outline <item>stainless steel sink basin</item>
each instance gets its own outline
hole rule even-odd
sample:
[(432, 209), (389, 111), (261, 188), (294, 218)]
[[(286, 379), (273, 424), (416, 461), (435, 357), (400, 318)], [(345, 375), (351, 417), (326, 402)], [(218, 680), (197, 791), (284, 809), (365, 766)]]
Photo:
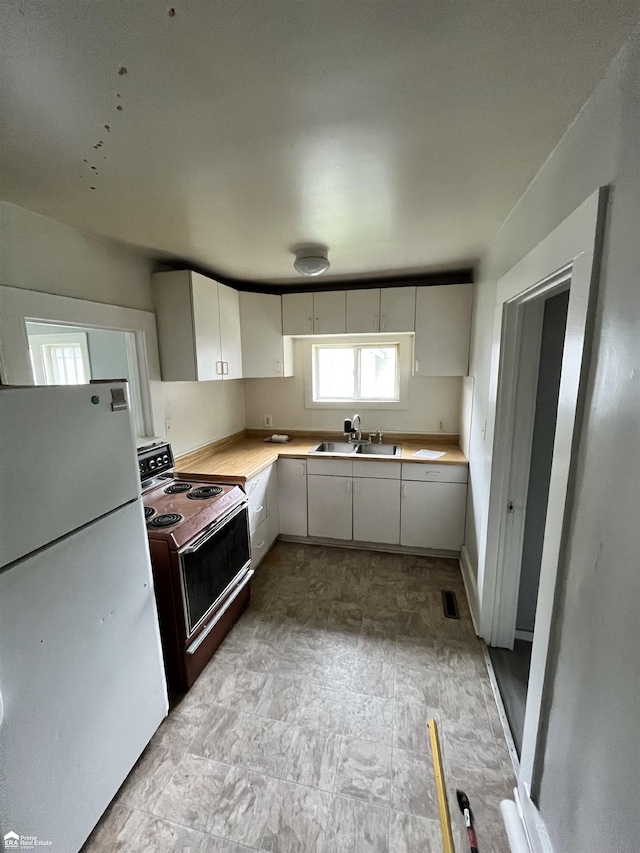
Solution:
[(311, 449), (308, 453), (317, 454), (326, 453), (328, 454), (353, 455), (356, 451), (357, 446), (352, 443), (344, 442), (321, 442)]
[(357, 450), (357, 455), (376, 456), (401, 456), (401, 445), (392, 444), (368, 443), (358, 445)]
[(311, 454), (323, 454), (353, 456), (355, 455), (392, 457), (401, 455), (401, 445), (364, 442), (360, 443), (352, 442), (333, 442), (328, 441), (321, 442), (308, 451)]

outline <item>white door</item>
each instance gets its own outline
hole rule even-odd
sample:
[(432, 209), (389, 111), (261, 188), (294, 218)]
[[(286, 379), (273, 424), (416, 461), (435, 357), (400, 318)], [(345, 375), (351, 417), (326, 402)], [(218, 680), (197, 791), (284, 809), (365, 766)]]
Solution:
[[(221, 353), (220, 315), (218, 291), (218, 283), (197, 273), (191, 273), (192, 316), (193, 324), (193, 340), (196, 357), (196, 380), (202, 381), (222, 380)], [(166, 348), (169, 342), (176, 350), (188, 346), (188, 340), (175, 340), (178, 336), (178, 329), (172, 333), (170, 326), (165, 332), (163, 339)]]
[(415, 329), (415, 347), (416, 375), (427, 376), (467, 376), (473, 284), (417, 287)]
[(401, 527), (401, 545), (439, 550), (459, 551), (463, 543), (467, 485), (459, 483), (441, 483), (402, 481)]
[(168, 711), (168, 705), (150, 562), (141, 501), (136, 501), (0, 573), (0, 686), (4, 714), (0, 723), (0, 785), (4, 828), (52, 841), (52, 850), (77, 853)]
[(344, 334), (346, 329), (346, 296), (344, 291), (323, 291), (313, 293), (314, 315), (314, 334)]
[(279, 519), (280, 534), (307, 537), (307, 476), (305, 460), (280, 458), (277, 463), (278, 473)]
[(381, 288), (380, 311), (380, 332), (414, 332), (415, 326), (416, 286), (406, 286), (406, 287)]
[(220, 332), (224, 379), (242, 379), (242, 357), (241, 334), (239, 304), (239, 295), (237, 290), (218, 283), (218, 290), (220, 317)]
[(364, 479), (353, 479), (353, 539), (363, 542), (398, 544), (400, 540), (400, 481), (396, 479)]
[(308, 520), (309, 536), (346, 540), (352, 540), (352, 478), (321, 475), (309, 475), (307, 479), (308, 487)]
[(0, 390), (0, 487), (3, 495), (0, 517), (0, 566), (5, 565), (92, 521), (139, 496), (140, 484), (134, 438), (129, 409), (112, 411), (112, 390), (124, 389), (122, 382), (92, 385), (69, 386), (5, 387)]
[(282, 294), (283, 334), (292, 336), (313, 334), (313, 292), (304, 293)]
[(346, 333), (365, 333), (378, 332), (380, 328), (380, 288), (373, 289), (351, 290), (346, 292)]

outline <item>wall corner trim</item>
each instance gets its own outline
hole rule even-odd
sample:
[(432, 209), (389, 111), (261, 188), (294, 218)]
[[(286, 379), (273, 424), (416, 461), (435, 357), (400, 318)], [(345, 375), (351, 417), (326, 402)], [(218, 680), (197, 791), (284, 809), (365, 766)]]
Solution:
[(459, 561), (463, 580), (470, 608), (472, 620), (476, 634), (480, 637), (479, 626), (479, 602), (476, 578), (472, 568), (468, 552), (465, 545), (462, 545)]

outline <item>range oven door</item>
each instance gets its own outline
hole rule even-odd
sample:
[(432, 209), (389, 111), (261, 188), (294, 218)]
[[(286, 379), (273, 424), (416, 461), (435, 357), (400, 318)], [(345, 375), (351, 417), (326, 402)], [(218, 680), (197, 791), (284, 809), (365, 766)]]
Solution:
[(243, 503), (213, 528), (192, 542), (180, 551), (180, 578), (187, 638), (191, 637), (209, 617), (215, 614), (217, 604), (223, 607), (230, 602), (229, 597), (239, 593), (253, 573), (250, 569), (250, 542), (247, 503)]

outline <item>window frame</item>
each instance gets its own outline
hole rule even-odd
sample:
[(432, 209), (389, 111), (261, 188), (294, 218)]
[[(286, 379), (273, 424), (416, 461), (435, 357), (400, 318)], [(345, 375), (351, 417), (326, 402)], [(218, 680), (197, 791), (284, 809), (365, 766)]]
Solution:
[[(406, 411), (410, 409), (409, 387), (413, 369), (414, 333), (379, 334), (315, 336), (304, 337), (294, 341), (294, 357), (299, 358), (295, 354), (295, 348), (300, 347), (304, 368), (304, 408), (308, 409), (342, 411), (346, 413), (354, 408), (364, 411), (383, 411), (387, 410)], [(343, 346), (382, 346), (397, 345), (398, 355), (396, 364), (398, 387), (398, 400), (369, 401), (352, 398), (334, 401), (313, 400), (313, 347), (325, 345)]]
[[(360, 404), (365, 403), (398, 403), (400, 398), (400, 373), (399, 369), (400, 355), (400, 345), (394, 342), (382, 343), (365, 341), (354, 343), (341, 342), (321, 343), (312, 343), (312, 398), (314, 403)], [(342, 398), (334, 397), (319, 397), (316, 390), (319, 383), (319, 351), (330, 349), (349, 349), (353, 351), (354, 361), (354, 386), (355, 396)], [(395, 357), (394, 397), (381, 398), (361, 396), (362, 380), (362, 350), (381, 348), (395, 349)]]

